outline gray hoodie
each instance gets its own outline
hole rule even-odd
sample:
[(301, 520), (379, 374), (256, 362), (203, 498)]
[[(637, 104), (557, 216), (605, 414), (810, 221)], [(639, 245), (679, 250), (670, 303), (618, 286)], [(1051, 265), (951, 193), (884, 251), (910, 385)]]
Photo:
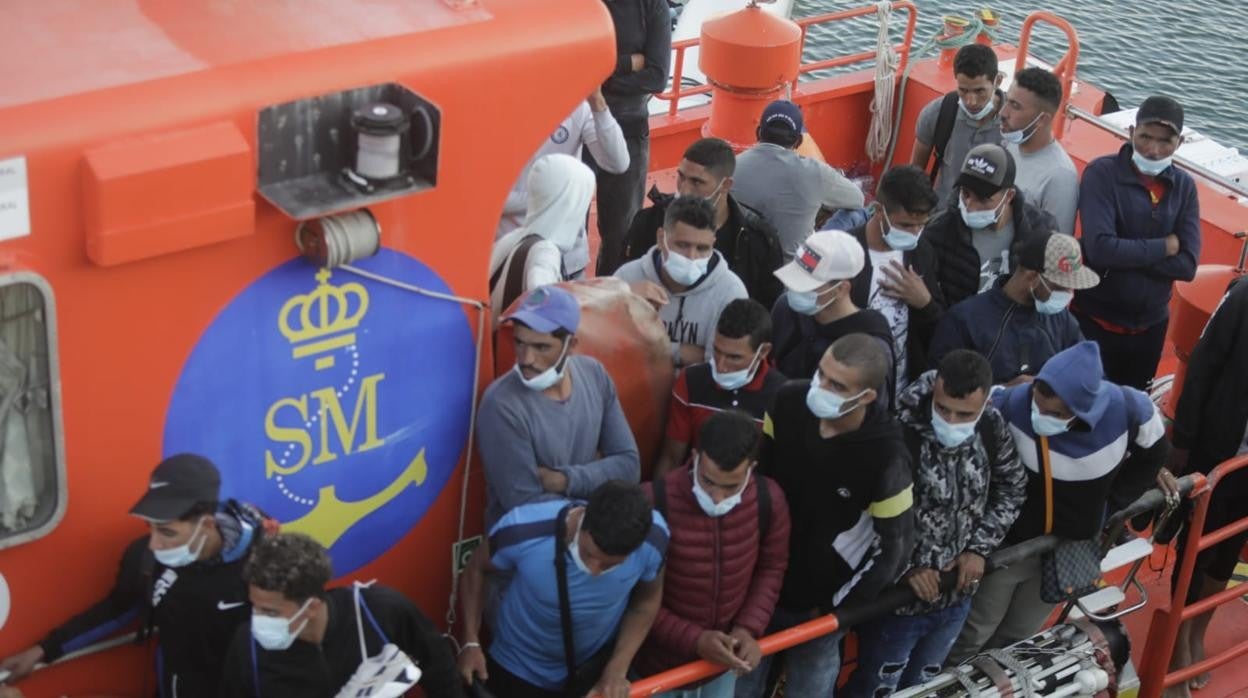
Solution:
[[(731, 271), (719, 251), (714, 250), (706, 274), (699, 282), (680, 293), (669, 292), (670, 300), (658, 313), (666, 329), (674, 351), (677, 344), (703, 345), (707, 361), (711, 360), (714, 331), (723, 307), (733, 300), (748, 297), (745, 286), (738, 276)], [(663, 286), (659, 271), (663, 263), (660, 249), (655, 245), (642, 257), (624, 264), (614, 273), (615, 277), (630, 283), (646, 280)]]

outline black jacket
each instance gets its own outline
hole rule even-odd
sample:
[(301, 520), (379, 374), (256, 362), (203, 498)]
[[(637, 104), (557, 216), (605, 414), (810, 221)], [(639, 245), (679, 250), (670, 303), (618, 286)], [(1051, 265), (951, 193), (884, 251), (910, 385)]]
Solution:
[(1190, 450), (1190, 464), (1194, 470), (1206, 473), (1220, 463), (1236, 454), (1243, 440), (1248, 416), (1248, 284), (1241, 280), (1233, 283), (1206, 327), (1190, 358), (1182, 393), (1178, 402), (1173, 428), (1174, 446)]
[[(246, 627), (251, 614), (247, 586), (242, 579), (241, 570), (254, 544), (266, 533), (266, 522), (260, 512), (249, 505), (229, 501), (216, 516), (225, 542), (221, 556), (179, 568), (168, 568), (156, 562), (145, 536), (130, 544), (123, 555), (114, 587), (107, 597), (51, 632), (40, 643), (48, 662), (99, 641), (130, 625), (136, 619), (159, 630), (158, 641), (161, 661), (157, 663), (161, 695), (185, 698), (216, 697), (226, 650), (238, 626)], [(276, 524), (270, 521), (267, 529), (276, 530)]]
[[(939, 274), (936, 253), (924, 236), (920, 236), (918, 247), (903, 253), (903, 262), (908, 267), (912, 266), (922, 278), (931, 296), (931, 301), (922, 309), (910, 309), (906, 346), (907, 356), (907, 378), (912, 381), (928, 369), (927, 351), (939, 322), (946, 308), (943, 293), (938, 282)], [(859, 308), (869, 308), (869, 297), (874, 270), (871, 264), (865, 225), (849, 231), (863, 246), (865, 263), (861, 272), (851, 283), (851, 298)]]
[[(319, 646), (298, 639), (288, 650), (270, 651), (256, 645), (252, 639), (249, 623), (238, 627), (230, 646), (221, 683), (220, 698), (329, 698), (336, 695), (356, 671), (362, 661), (352, 587), (331, 589), (325, 595), (329, 616), (324, 638)], [(455, 698), (464, 695), (449, 646), (434, 628), (430, 620), (413, 604), (398, 592), (381, 585), (362, 590), (364, 605), (386, 638), (381, 637), (367, 615), (363, 614), (365, 645), (369, 656), (377, 655), (387, 640), (408, 655), (421, 668), (422, 676), (418, 683), (426, 696)]]
[[(951, 208), (944, 211), (926, 225), (922, 238), (930, 243), (939, 260), (938, 276), (945, 303), (949, 308), (979, 291), (982, 260), (973, 244), (971, 231), (963, 221), (956, 203)], [(1032, 236), (1058, 231), (1058, 226), (1052, 214), (1026, 203), (1022, 192), (1017, 189), (1012, 204), (1014, 236), (1011, 246), (1011, 269), (1015, 266), (1021, 246)]]
[[(602, 86), (603, 96), (626, 138), (641, 138), (648, 135), (649, 113), (646, 105), (651, 94), (662, 92), (668, 84), (671, 49), (671, 29), (670, 10), (665, 0), (603, 0), (615, 28), (617, 57), (615, 69)], [(644, 54), (645, 64), (642, 70), (633, 73), (631, 63), (631, 54)]]
[(878, 338), (887, 348), (887, 374), (885, 384), (879, 388), (881, 405), (888, 408), (895, 393), (895, 360), (892, 331), (886, 319), (878, 311), (867, 308), (826, 325), (819, 324), (813, 317), (799, 314), (789, 307), (786, 296), (782, 295), (772, 309), (774, 365), (787, 377), (809, 382), (828, 347), (839, 338), (854, 333), (862, 333)]
[[(748, 296), (770, 309), (784, 288), (773, 272), (784, 263), (782, 251), (776, 231), (758, 212), (740, 203), (728, 193), (729, 216), (724, 225), (717, 230), (715, 246), (728, 262), (729, 267), (745, 284)], [(625, 262), (639, 258), (656, 244), (657, 232), (662, 225), (666, 207), (676, 196), (662, 193), (653, 186), (647, 195), (654, 205), (639, 210), (634, 216), (626, 236), (624, 255)]]
[(790, 506), (790, 559), (778, 605), (796, 613), (818, 608), (825, 613), (841, 605), (871, 600), (906, 569), (914, 542), (911, 460), (899, 423), (877, 403), (868, 404), (864, 422), (857, 431), (826, 439), (819, 434), (819, 421), (805, 405), (809, 380), (792, 380), (780, 389), (765, 421), (760, 471), (780, 485)]

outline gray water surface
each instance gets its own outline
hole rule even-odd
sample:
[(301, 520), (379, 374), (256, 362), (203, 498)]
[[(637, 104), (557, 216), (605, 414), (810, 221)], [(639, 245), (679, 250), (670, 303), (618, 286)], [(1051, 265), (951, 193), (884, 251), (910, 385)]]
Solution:
[[(942, 14), (968, 15), (986, 5), (1001, 15), (1000, 40), (1016, 45), (1022, 21), (1032, 11), (1047, 10), (1068, 19), (1076, 28), (1080, 41), (1079, 77), (1113, 94), (1124, 108), (1136, 107), (1149, 94), (1168, 94), (1184, 104), (1187, 124), (1229, 147), (1248, 154), (1248, 0), (1203, 0), (1199, 2), (1127, 2), (1119, 0), (1013, 0), (994, 4), (944, 0), (914, 0), (920, 11), (914, 49), (940, 30)], [(812, 28), (807, 42), (807, 60), (874, 49), (876, 20), (872, 17)], [(1046, 25), (1033, 34), (1031, 53), (1054, 64), (1065, 52), (1065, 34)], [(863, 0), (795, 0), (794, 18), (862, 6)], [(904, 28), (905, 14), (894, 15), (898, 29)]]

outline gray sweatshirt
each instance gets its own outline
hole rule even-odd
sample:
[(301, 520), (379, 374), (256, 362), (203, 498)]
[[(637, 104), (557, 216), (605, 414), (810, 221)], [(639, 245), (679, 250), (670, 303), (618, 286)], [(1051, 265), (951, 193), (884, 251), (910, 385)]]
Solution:
[[(712, 359), (714, 332), (722, 308), (734, 299), (749, 297), (744, 284), (729, 268), (719, 251), (714, 250), (706, 275), (699, 282), (680, 293), (669, 292), (669, 302), (659, 310), (658, 314), (666, 329), (674, 351), (677, 344), (701, 345), (705, 348), (706, 361)], [(659, 271), (662, 264), (662, 255), (655, 245), (642, 257), (624, 264), (614, 273), (615, 277), (630, 283), (646, 280), (664, 286)]]
[(493, 382), (485, 391), (478, 412), (477, 445), (484, 468), (487, 490), (486, 523), (487, 529), (512, 508), (521, 504), (565, 497), (542, 490), (537, 469), (539, 465), (559, 471), (568, 477), (567, 498), (586, 499), (597, 486), (611, 479), (639, 482), (639, 452), (612, 382), (603, 365), (591, 357), (576, 355), (570, 357), (566, 365), (572, 381), (571, 397), (560, 402), (525, 386), (513, 370)]

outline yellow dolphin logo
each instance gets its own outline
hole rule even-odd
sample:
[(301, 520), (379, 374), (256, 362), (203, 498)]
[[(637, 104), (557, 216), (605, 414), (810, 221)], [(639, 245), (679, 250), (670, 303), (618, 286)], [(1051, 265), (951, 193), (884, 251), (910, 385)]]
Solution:
[(428, 469), (425, 459), (425, 451), (423, 447), (403, 472), (380, 492), (364, 499), (352, 502), (344, 502), (337, 497), (334, 484), (320, 489), (318, 502), (312, 510), (298, 519), (282, 525), (281, 530), (306, 534), (319, 542), (328, 549), (334, 545), (350, 528), (367, 516), (379, 510), (405, 490), (411, 483), (420, 486), (425, 481)]

